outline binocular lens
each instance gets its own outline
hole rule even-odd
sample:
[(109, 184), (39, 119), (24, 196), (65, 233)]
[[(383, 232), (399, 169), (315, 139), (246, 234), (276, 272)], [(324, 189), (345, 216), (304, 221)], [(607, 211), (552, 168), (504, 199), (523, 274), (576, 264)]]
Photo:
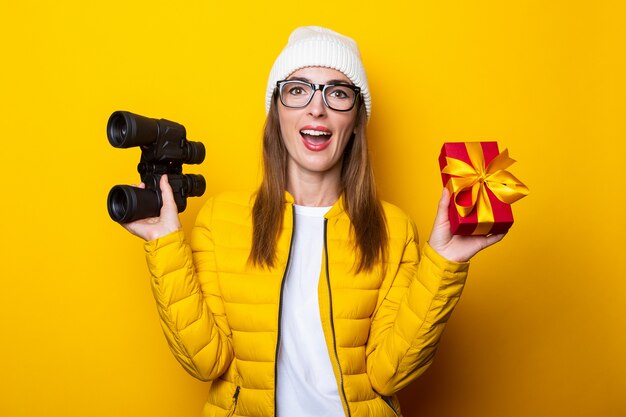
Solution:
[(131, 222), (140, 219), (159, 216), (161, 204), (157, 192), (153, 190), (143, 189), (130, 186), (116, 185), (110, 190), (107, 201), (108, 212), (111, 218), (115, 221), (121, 223)]
[(123, 146), (127, 138), (128, 127), (124, 116), (122, 112), (116, 112), (110, 117), (107, 130), (108, 136), (110, 142), (113, 146), (118, 148)]
[(112, 218), (119, 220), (124, 218), (128, 210), (128, 200), (124, 194), (118, 190), (114, 190), (116, 191), (109, 195), (109, 212)]
[(150, 118), (123, 111), (117, 111), (112, 113), (107, 124), (107, 136), (112, 146), (119, 148), (126, 148), (154, 143), (159, 137), (159, 122), (155, 119)]

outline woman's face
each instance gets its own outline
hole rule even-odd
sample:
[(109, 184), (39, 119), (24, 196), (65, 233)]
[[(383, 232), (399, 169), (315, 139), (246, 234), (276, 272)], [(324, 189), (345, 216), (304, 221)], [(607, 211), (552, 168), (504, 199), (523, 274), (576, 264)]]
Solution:
[[(303, 173), (312, 174), (318, 173), (323, 174), (331, 171), (340, 170), (343, 152), (354, 131), (356, 120), (357, 106), (346, 112), (341, 112), (330, 109), (324, 104), (321, 91), (316, 91), (311, 101), (305, 108), (287, 108), (278, 101), (278, 113), (282, 137), (288, 152), (288, 171), (297, 170)], [(322, 67), (309, 67), (298, 70), (290, 75), (287, 79), (297, 79), (316, 84), (325, 84), (341, 82), (351, 84), (350, 80), (342, 73), (336, 70)]]

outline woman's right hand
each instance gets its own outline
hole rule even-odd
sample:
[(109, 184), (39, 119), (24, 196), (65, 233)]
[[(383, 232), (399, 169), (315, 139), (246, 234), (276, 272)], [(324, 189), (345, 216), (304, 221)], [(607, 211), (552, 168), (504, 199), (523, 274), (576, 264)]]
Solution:
[[(150, 241), (164, 236), (180, 229), (181, 225), (178, 215), (178, 210), (174, 199), (172, 190), (166, 175), (162, 175), (160, 179), (160, 186), (163, 203), (161, 208), (159, 217), (146, 218), (127, 223), (121, 223), (122, 226), (131, 233), (147, 241)], [(142, 183), (137, 186), (140, 188), (145, 188), (145, 185)]]

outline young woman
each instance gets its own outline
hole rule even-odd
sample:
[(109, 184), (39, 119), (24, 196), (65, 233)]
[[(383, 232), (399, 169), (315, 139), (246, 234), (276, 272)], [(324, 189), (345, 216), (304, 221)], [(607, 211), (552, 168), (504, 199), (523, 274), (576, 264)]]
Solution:
[(378, 200), (367, 149), (366, 126), (371, 111), (368, 84), (357, 46), (352, 39), (320, 27), (296, 28), (270, 72), (266, 101), (268, 113), (263, 140), (264, 178), (256, 194), (225, 193), (209, 199), (199, 214), (188, 243), (182, 230), (166, 176), (160, 182), (164, 202), (160, 216), (123, 225), (132, 233), (144, 238), (152, 285), (164, 333), (177, 360), (194, 377), (211, 382), (203, 416), (354, 416), (398, 416), (401, 410), (394, 394), (420, 375), (431, 362), (445, 324), (462, 291), (471, 256), (501, 239), (503, 235), (484, 237), (452, 237), (447, 219), (448, 193), (443, 191), (430, 240), (419, 251), (414, 224), (399, 208)]

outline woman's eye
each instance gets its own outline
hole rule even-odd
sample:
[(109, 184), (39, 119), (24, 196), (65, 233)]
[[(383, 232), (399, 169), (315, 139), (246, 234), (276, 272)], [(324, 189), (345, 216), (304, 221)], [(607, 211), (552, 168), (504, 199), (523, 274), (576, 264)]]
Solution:
[(295, 95), (299, 95), (304, 94), (304, 91), (302, 87), (292, 87), (289, 91), (290, 94)]
[(343, 99), (348, 98), (348, 94), (346, 92), (341, 89), (335, 89), (330, 92), (330, 96), (333, 98), (339, 99)]

